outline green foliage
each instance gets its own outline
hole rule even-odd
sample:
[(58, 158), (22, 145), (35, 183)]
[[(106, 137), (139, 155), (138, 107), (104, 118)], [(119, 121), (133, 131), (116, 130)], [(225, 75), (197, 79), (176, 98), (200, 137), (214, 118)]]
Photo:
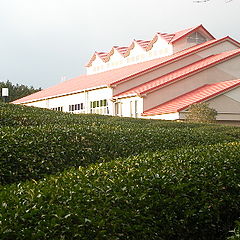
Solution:
[(39, 179), (43, 177), (47, 174), (54, 174), (70, 167), (86, 166), (93, 163), (110, 160), (121, 157), (126, 157), (152, 151), (178, 148), (185, 146), (191, 146), (213, 144), (221, 142), (239, 141), (240, 131), (230, 127), (199, 125), (191, 125), (167, 122), (146, 120), (137, 120), (108, 117), (93, 115), (75, 115), (34, 108), (30, 108), (6, 104), (2, 104), (0, 112), (0, 122), (2, 126), (0, 136), (0, 184), (5, 184), (32, 179)]
[(35, 108), (0, 103), (0, 182), (0, 239), (37, 239), (125, 239), (226, 239), (240, 214), (239, 204), (240, 186), (239, 180), (240, 172), (240, 128), (194, 123), (181, 123), (165, 121), (121, 118), (96, 115), (76, 115)]
[(233, 234), (232, 236), (227, 239), (230, 240), (240, 240), (240, 221), (236, 221), (236, 226), (234, 230), (230, 232), (234, 233)]
[(206, 103), (198, 103), (191, 105), (188, 110), (187, 119), (187, 120), (192, 122), (207, 123), (212, 123), (216, 121), (217, 111), (214, 109), (210, 108), (208, 104)]
[(228, 232), (232, 227), (234, 221), (240, 215), (239, 200), (240, 191), (239, 184), (240, 168), (239, 160), (240, 156), (240, 143), (228, 143), (209, 146), (193, 147), (175, 150), (143, 154), (125, 159), (120, 159), (105, 163), (91, 165), (86, 168), (72, 169), (55, 176), (49, 176), (37, 182), (31, 181), (2, 187), (0, 194), (1, 203), (0, 207), (1, 211), (0, 239), (120, 239), (226, 239)]
[[(17, 85), (12, 84), (8, 79), (6, 82), (0, 82), (0, 92), (2, 88), (7, 88), (9, 89), (9, 93), (8, 102), (10, 102), (23, 97), (31, 94), (41, 90), (41, 88), (37, 89), (34, 89), (32, 86), (30, 87), (20, 84), (22, 85), (16, 84)], [(0, 102), (4, 101), (3, 100), (1, 96), (0, 98)]]

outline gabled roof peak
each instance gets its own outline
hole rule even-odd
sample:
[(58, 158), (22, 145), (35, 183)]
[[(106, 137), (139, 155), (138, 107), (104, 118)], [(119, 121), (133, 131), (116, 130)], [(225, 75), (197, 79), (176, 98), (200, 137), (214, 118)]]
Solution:
[[(129, 47), (120, 47), (116, 45), (112, 47), (112, 48), (108, 53), (102, 52), (100, 53), (104, 56), (101, 56), (102, 60), (106, 62), (109, 61), (110, 57), (113, 53), (113, 49), (117, 50), (123, 57), (127, 57), (134, 46), (134, 43), (138, 44), (141, 47), (146, 51), (152, 50), (151, 49), (153, 45), (156, 41), (158, 36), (159, 36), (165, 40), (168, 44), (172, 44), (189, 34), (199, 29), (200, 29), (206, 33), (209, 37), (209, 39), (215, 39), (203, 26), (202, 24), (198, 25), (199, 26), (188, 28), (174, 33), (170, 33), (162, 32), (164, 33), (158, 32), (156, 33), (152, 40), (150, 40), (134, 39), (132, 43), (131, 43)], [(90, 67), (92, 63), (95, 59), (92, 57), (89, 62), (89, 63), (85, 66)], [(99, 54), (98, 51), (94, 53)]]

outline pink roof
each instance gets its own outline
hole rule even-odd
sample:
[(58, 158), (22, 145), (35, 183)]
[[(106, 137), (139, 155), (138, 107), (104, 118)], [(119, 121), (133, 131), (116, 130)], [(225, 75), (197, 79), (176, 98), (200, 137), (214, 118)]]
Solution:
[[(173, 43), (185, 36), (189, 34), (194, 31), (198, 30), (200, 28), (208, 34), (211, 38), (212, 39), (216, 39), (201, 25), (199, 25), (199, 26), (186, 29), (171, 34), (167, 33), (157, 33), (169, 43)], [(151, 49), (147, 47), (151, 47), (154, 42), (155, 37), (150, 41), (139, 40), (135, 40), (144, 50), (148, 50)], [(131, 50), (132, 43), (129, 47), (121, 47), (125, 50), (118, 50), (122, 48), (117, 46), (113, 47), (114, 48), (115, 48), (125, 57), (125, 54)], [(104, 51), (104, 55), (103, 57), (99, 56), (101, 57), (103, 61), (108, 61), (111, 55), (111, 54), (112, 49), (109, 53), (105, 53)], [(91, 58), (86, 66), (86, 67), (90, 67), (95, 58), (94, 59), (95, 54), (99, 54), (97, 51)]]
[(199, 26), (183, 30), (175, 33), (173, 38), (172, 38), (170, 42), (172, 43), (191, 33), (192, 32), (193, 32), (201, 28), (204, 31), (213, 39), (216, 39), (201, 25), (199, 25)]
[(146, 50), (150, 42), (151, 41), (139, 40), (134, 40), (145, 50)]
[[(21, 103), (34, 101), (62, 95), (81, 91), (85, 89), (95, 88), (101, 86), (109, 86), (113, 87), (115, 85), (128, 80), (140, 74), (150, 71), (163, 65), (184, 57), (190, 54), (196, 53), (202, 49), (207, 48), (213, 45), (226, 40), (235, 41), (228, 37), (217, 40), (212, 40), (195, 46), (184, 50), (175, 54), (169, 56), (131, 65), (116, 69), (110, 70), (108, 71), (90, 75), (82, 75), (78, 77), (62, 82), (52, 87), (45, 89), (41, 91), (22, 98), (15, 101), (12, 103)], [(236, 42), (237, 46), (240, 43)]]
[(175, 35), (175, 34), (162, 33), (158, 33), (160, 36), (161, 34), (161, 37), (165, 39), (167, 42), (171, 42), (171, 41)]
[(169, 101), (162, 104), (158, 106), (148, 110), (143, 113), (143, 115), (147, 116), (148, 115), (156, 115), (172, 113), (178, 112), (183, 110), (187, 108), (191, 105), (195, 103), (202, 102), (219, 95), (223, 93), (236, 87), (240, 86), (240, 79), (236, 80), (233, 80), (222, 82), (211, 84), (207, 84), (190, 92), (189, 92)]
[(88, 64), (85, 65), (85, 67), (87, 67), (91, 66), (92, 63), (96, 58), (97, 55), (103, 62), (106, 62), (106, 58), (108, 54), (109, 53), (103, 52), (95, 52), (92, 56), (88, 63)]
[(224, 61), (235, 56), (236, 56), (240, 55), (240, 49), (237, 49), (226, 52), (225, 52), (207, 57), (175, 71), (158, 78), (142, 84), (129, 90), (119, 94), (113, 97), (120, 97), (132, 95), (139, 95), (148, 93), (166, 85), (181, 79), (197, 72)]
[(106, 61), (106, 58), (108, 54), (105, 52), (96, 52), (97, 55), (104, 61)]
[[(124, 56), (125, 52), (126, 53), (128, 49), (128, 47), (122, 47), (114, 46), (113, 48), (117, 50), (120, 54)], [(110, 55), (111, 51), (110, 50), (109, 57), (111, 54)]]
[(114, 47), (120, 54), (124, 55), (128, 49), (128, 47)]

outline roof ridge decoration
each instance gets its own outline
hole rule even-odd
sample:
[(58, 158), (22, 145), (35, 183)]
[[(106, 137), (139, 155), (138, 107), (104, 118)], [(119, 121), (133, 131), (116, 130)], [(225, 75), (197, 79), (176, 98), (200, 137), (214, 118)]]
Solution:
[[(117, 48), (121, 48), (118, 46), (113, 46), (109, 52), (107, 53), (107, 57), (103, 58), (103, 62), (108, 62), (113, 53), (114, 49), (116, 49), (123, 57), (124, 58), (130, 55), (130, 51), (134, 48), (134, 44), (138, 44), (143, 50), (147, 51), (151, 50), (155, 42), (157, 41), (158, 37), (160, 37), (165, 40), (168, 44), (171, 44), (179, 40), (185, 36), (196, 30), (200, 28), (204, 30), (210, 37), (210, 38), (215, 39), (211, 33), (205, 28), (204, 29), (203, 25), (198, 25), (198, 26), (190, 28), (185, 29), (174, 33), (163, 33), (157, 32), (152, 39), (153, 40), (138, 40), (134, 39), (129, 46), (130, 47), (123, 47), (127, 49), (125, 50), (127, 51), (119, 52)], [(90, 67), (95, 59), (97, 59), (93, 57), (99, 52), (95, 52), (93, 56), (90, 58), (89, 62), (84, 66), (89, 67)]]

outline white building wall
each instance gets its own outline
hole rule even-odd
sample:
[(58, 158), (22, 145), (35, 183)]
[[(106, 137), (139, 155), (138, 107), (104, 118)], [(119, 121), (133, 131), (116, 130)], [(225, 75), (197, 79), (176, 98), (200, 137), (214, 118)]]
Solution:
[(129, 98), (125, 98), (116, 100), (114, 103), (115, 105), (117, 104), (119, 105), (120, 103), (120, 111), (116, 112), (116, 109), (114, 109), (114, 113), (113, 115), (117, 116), (126, 117), (130, 117), (139, 118), (143, 112), (143, 98), (137, 97), (131, 97)]
[(49, 108), (49, 100), (43, 100), (41, 101), (34, 102), (23, 104), (27, 106), (32, 106), (42, 108)]
[(69, 112), (69, 105), (72, 105), (79, 104), (83, 103), (84, 109), (78, 111), (74, 111), (74, 113), (90, 113), (90, 102), (93, 101), (97, 101), (107, 99), (107, 103), (110, 115), (113, 115), (113, 104), (111, 100), (112, 96), (112, 90), (113, 89), (105, 87), (107, 88), (103, 88), (89, 91), (84, 91), (79, 93), (58, 97), (48, 99), (25, 104), (25, 105), (51, 109), (55, 108), (62, 107), (63, 111), (65, 112)]
[(111, 100), (112, 98), (112, 88), (101, 88), (103, 89), (91, 90), (93, 91), (88, 91), (88, 97), (87, 95), (88, 101), (88, 107), (89, 105), (88, 113), (90, 113), (90, 102), (93, 101), (98, 101), (102, 100), (107, 99), (107, 103), (109, 112), (109, 115), (113, 115), (113, 104)]
[(152, 48), (148, 51), (147, 56), (147, 60), (149, 60), (162, 57), (165, 56), (172, 55), (173, 53), (173, 48), (172, 44), (168, 44), (168, 42), (164, 39), (163, 38), (158, 36), (157, 41), (154, 43)]
[(96, 54), (96, 59), (92, 62), (91, 67), (86, 67), (87, 71), (87, 74), (93, 74), (99, 72), (107, 70), (105, 68), (105, 62), (97, 55)]

